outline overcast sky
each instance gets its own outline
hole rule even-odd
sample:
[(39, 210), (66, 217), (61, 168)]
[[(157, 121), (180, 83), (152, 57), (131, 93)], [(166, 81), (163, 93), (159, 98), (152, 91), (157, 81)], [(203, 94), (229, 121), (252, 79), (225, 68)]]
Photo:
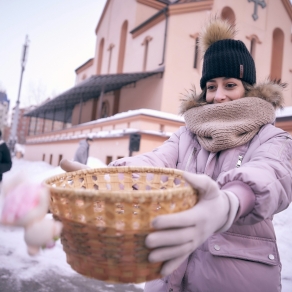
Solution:
[(0, 90), (5, 90), (11, 102), (10, 108), (14, 107), (17, 99), (21, 69), (20, 62), (26, 35), (30, 38), (26, 67), (24, 72), (20, 100), (20, 107), (26, 106), (37, 101), (35, 95), (40, 94), (43, 99), (61, 93), (75, 85), (75, 69), (94, 56), (96, 35), (95, 30), (105, 4), (107, 0), (0, 0), (0, 41)]

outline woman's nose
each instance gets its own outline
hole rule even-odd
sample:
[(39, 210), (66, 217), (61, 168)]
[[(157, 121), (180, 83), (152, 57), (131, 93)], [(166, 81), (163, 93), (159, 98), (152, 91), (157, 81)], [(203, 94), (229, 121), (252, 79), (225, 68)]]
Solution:
[(214, 102), (215, 103), (221, 103), (226, 101), (226, 96), (223, 90), (218, 87), (215, 93)]

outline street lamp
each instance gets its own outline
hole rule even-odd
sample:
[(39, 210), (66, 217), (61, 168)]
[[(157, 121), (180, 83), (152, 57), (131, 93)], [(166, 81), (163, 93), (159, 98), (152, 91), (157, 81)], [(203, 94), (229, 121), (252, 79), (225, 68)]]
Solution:
[(23, 46), (23, 49), (21, 61), (21, 71), (19, 88), (18, 93), (18, 97), (16, 103), (13, 119), (11, 129), (9, 143), (9, 147), (12, 154), (14, 153), (15, 143), (16, 145), (17, 139), (17, 128), (19, 116), (20, 93), (21, 91), (22, 82), (23, 74), (24, 72), (27, 59), (28, 45), (29, 41), (28, 36), (26, 36), (25, 43)]

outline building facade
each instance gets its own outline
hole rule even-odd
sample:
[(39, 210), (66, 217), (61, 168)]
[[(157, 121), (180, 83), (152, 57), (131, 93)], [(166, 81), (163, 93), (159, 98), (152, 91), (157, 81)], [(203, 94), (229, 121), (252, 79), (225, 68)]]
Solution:
[[(182, 94), (194, 86), (199, 91), (199, 83), (202, 67), (202, 56), (198, 46), (198, 38), (202, 27), (210, 17), (216, 15), (236, 25), (238, 30), (236, 38), (243, 41), (252, 54), (256, 65), (258, 82), (268, 79), (279, 79), (289, 84), (284, 93), (286, 107), (284, 113), (279, 113), (281, 126), (291, 129), (292, 117), (289, 113), (292, 106), (292, 39), (291, 35), (292, 13), (292, 6), (289, 0), (268, 0), (260, 1), (238, 0), (180, 0), (176, 1), (160, 0), (108, 0), (96, 28), (96, 48), (94, 56), (76, 69), (76, 85), (28, 114), (45, 123), (62, 123), (64, 130), (78, 127), (82, 128), (89, 123), (112, 117), (119, 114), (144, 108), (163, 113), (177, 115)], [(31, 131), (26, 146), (26, 159), (35, 159), (35, 138), (46, 133), (45, 129), (42, 133)], [(43, 149), (61, 148), (59, 144), (48, 143), (43, 140), (42, 145)], [(92, 152), (91, 154), (105, 161), (106, 155)], [(115, 156), (126, 156), (129, 148), (124, 145), (123, 152)], [(148, 148), (143, 150), (151, 151), (150, 143)], [(163, 119), (156, 123), (164, 124)], [(67, 157), (65, 151), (61, 157)], [(153, 125), (148, 127), (150, 132)]]
[(2, 133), (4, 139), (4, 133), (6, 133), (8, 124), (8, 115), (10, 102), (7, 97), (7, 95), (5, 92), (1, 92), (0, 90), (0, 129)]

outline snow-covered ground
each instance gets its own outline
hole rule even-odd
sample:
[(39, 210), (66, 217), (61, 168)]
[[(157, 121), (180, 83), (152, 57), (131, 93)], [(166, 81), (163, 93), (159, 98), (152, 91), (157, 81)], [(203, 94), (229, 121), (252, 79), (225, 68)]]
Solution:
[[(82, 276), (73, 271), (66, 261), (66, 257), (61, 244), (58, 240), (55, 248), (42, 251), (37, 257), (31, 257), (27, 254), (25, 244), (23, 240), (23, 230), (16, 228), (9, 228), (0, 226), (0, 288), (1, 292), (16, 292), (29, 291), (40, 292), (93, 291), (143, 291), (144, 283), (136, 285), (131, 284), (127, 285), (119, 284), (114, 285), (91, 279)], [(282, 292), (292, 292), (292, 286), (292, 205), (287, 209), (274, 217), (274, 224), (278, 241), (278, 246), (283, 267), (282, 270)], [(41, 181), (49, 177), (64, 172), (58, 167), (54, 167), (44, 162), (36, 162), (14, 159), (12, 168), (10, 172), (4, 174), (3, 182), (18, 172), (25, 174), (35, 181)], [(104, 167), (105, 165), (97, 159), (90, 157), (87, 164), (91, 167)]]

